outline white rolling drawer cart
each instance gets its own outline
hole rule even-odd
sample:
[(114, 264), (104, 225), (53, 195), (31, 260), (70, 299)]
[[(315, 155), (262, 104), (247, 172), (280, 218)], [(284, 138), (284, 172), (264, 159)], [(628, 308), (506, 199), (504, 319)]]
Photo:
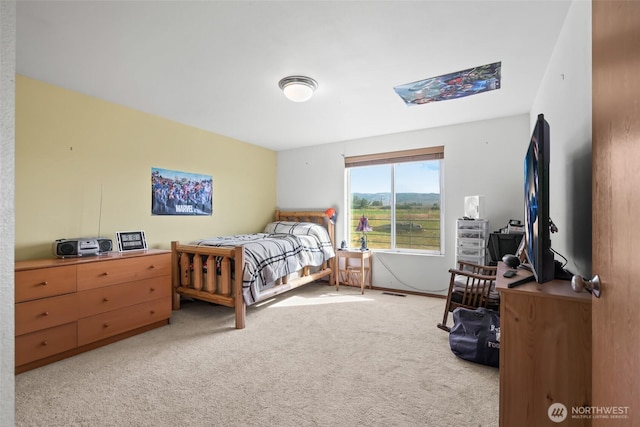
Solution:
[(456, 263), (459, 261), (467, 261), (475, 264), (486, 265), (487, 257), (487, 248), (489, 233), (488, 220), (480, 219), (472, 220), (458, 219), (456, 222)]

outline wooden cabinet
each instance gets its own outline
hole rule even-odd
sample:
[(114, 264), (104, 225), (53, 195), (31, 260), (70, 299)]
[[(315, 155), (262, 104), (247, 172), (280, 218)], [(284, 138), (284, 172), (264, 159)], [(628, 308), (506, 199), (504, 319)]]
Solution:
[(167, 324), (171, 315), (171, 275), (170, 252), (161, 249), (127, 253), (111, 253), (90, 257), (20, 261), (15, 265), (15, 296), (16, 374)]
[(501, 297), (500, 311), (501, 335), (500, 362), (500, 427), (520, 426), (525, 427), (556, 426), (559, 420), (552, 421), (548, 410), (554, 403), (555, 417), (567, 416), (561, 425), (574, 426), (591, 426), (591, 420), (572, 411), (580, 412), (580, 408), (591, 406), (591, 295), (585, 291), (576, 294), (568, 281), (553, 281), (542, 284), (532, 282), (509, 289), (507, 284), (532, 274), (518, 269), (518, 275), (508, 280), (502, 276), (507, 269), (503, 262), (499, 262), (496, 285)]
[(38, 265), (38, 261), (29, 261), (16, 263), (15, 286), (15, 302), (20, 302), (58, 295), (72, 293), (76, 291), (76, 267), (72, 265), (43, 268), (37, 268), (26, 270), (21, 270), (19, 266), (23, 264), (32, 265), (30, 264)]
[(37, 331), (35, 332), (16, 336), (15, 345), (15, 354), (16, 374), (63, 358), (53, 358), (45, 363), (28, 365), (29, 363), (39, 360), (47, 360), (46, 358), (61, 354), (71, 351), (77, 347), (77, 331), (75, 322), (71, 322), (62, 325)]

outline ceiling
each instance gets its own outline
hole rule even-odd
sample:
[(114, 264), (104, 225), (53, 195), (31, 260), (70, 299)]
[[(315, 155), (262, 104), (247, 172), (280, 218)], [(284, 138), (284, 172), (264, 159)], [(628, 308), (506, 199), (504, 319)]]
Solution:
[[(16, 69), (19, 74), (165, 118), (277, 151), (295, 148), (520, 114), (529, 112), (569, 8), (571, 0), (435, 1), (98, 1), (17, 1)], [(461, 98), (408, 107), (392, 87), (495, 62), (502, 62), (501, 89)], [(317, 79), (319, 86), (311, 101), (299, 104), (286, 100), (277, 85), (280, 79), (289, 75), (304, 75)]]

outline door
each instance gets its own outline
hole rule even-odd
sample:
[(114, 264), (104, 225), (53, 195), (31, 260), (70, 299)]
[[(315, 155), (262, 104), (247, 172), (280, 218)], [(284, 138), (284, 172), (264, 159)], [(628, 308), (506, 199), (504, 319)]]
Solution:
[(593, 426), (640, 426), (640, 206), (640, 1), (614, 1), (594, 0), (592, 4), (593, 130), (593, 272), (601, 277), (602, 297), (593, 299), (592, 312), (593, 351), (592, 364), (593, 392), (592, 405), (599, 410), (617, 413), (618, 419), (611, 416), (601, 418), (593, 417)]

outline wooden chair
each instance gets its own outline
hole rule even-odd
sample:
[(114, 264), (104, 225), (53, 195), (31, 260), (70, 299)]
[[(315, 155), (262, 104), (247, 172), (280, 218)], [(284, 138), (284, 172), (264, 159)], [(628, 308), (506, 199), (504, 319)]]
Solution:
[(475, 264), (463, 261), (458, 261), (458, 268), (449, 269), (450, 277), (449, 289), (442, 322), (437, 325), (440, 329), (450, 332), (450, 328), (447, 325), (448, 314), (458, 307), (474, 309), (481, 307), (495, 310), (499, 310), (499, 295), (495, 289), (495, 282), (497, 266), (488, 266)]

